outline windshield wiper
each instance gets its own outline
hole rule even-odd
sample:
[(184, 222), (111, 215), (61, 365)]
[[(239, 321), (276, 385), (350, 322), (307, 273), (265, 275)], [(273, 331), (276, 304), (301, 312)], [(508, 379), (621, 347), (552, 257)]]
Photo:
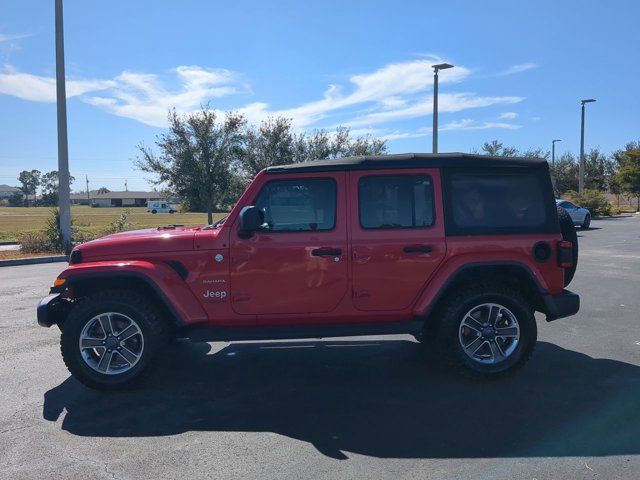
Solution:
[(206, 229), (220, 227), (228, 217), (229, 216), (224, 216), (224, 217), (217, 221), (205, 227)]

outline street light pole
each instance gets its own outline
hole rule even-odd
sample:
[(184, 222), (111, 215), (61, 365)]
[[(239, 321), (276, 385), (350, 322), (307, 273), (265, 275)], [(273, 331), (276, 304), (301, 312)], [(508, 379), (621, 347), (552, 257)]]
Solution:
[(433, 109), (433, 129), (432, 136), (433, 140), (432, 147), (432, 153), (438, 153), (438, 80), (439, 76), (438, 74), (439, 70), (448, 69), (454, 66), (446, 63), (441, 64), (433, 65), (434, 73), (434, 86)]
[(579, 174), (579, 194), (582, 195), (584, 190), (584, 170), (585, 166), (584, 151), (584, 144), (585, 122), (585, 104), (595, 102), (595, 99), (582, 99), (581, 102), (581, 130), (580, 151)]
[(66, 254), (71, 250), (71, 229), (70, 196), (68, 159), (66, 100), (64, 53), (63, 14), (62, 0), (55, 0), (55, 33), (56, 55), (56, 77), (57, 111), (58, 155), (58, 178), (59, 182), (58, 191), (61, 235)]
[(552, 164), (555, 164), (555, 143), (558, 142), (563, 141), (560, 139), (556, 139), (552, 140)]

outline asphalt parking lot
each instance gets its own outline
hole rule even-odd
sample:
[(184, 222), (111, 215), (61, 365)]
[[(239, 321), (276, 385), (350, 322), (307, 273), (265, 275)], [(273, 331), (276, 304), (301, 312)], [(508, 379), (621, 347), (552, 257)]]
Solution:
[(579, 315), (551, 323), (539, 322), (539, 346), (530, 364), (516, 376), (505, 381), (481, 383), (459, 380), (427, 364), (417, 344), (407, 337), (378, 337), (315, 341), (233, 344), (194, 344), (180, 341), (164, 359), (160, 375), (140, 390), (104, 395), (87, 389), (68, 376), (59, 353), (57, 328), (43, 329), (35, 324), (35, 306), (64, 264), (52, 264), (0, 268), (0, 475), (1, 479), (204, 478), (360, 478), (571, 479), (575, 478), (638, 479), (640, 470), (640, 217), (635, 217), (593, 221), (591, 230), (579, 233), (581, 253), (577, 275), (570, 288), (583, 296)]

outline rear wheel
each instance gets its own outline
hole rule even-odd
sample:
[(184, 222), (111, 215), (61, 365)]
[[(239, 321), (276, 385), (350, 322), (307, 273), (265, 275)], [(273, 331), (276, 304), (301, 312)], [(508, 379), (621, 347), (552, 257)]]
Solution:
[(537, 329), (533, 309), (517, 290), (504, 286), (477, 286), (462, 290), (456, 295), (451, 296), (444, 307), (438, 334), (438, 348), (444, 361), (454, 370), (464, 376), (478, 378), (489, 378), (507, 375), (522, 367), (532, 355), (537, 339)]
[(154, 209), (150, 212), (153, 214), (157, 214), (157, 210), (155, 209)]
[(143, 380), (152, 370), (158, 355), (166, 347), (168, 334), (164, 321), (144, 297), (128, 291), (105, 291), (85, 297), (71, 310), (62, 327), (61, 350), (65, 364), (74, 377), (89, 387), (102, 390), (111, 390), (129, 387)]

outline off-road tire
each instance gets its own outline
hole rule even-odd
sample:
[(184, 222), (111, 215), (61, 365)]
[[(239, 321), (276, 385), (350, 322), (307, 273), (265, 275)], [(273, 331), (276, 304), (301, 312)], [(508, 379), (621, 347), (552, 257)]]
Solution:
[[(150, 375), (158, 360), (159, 353), (165, 350), (168, 340), (168, 324), (145, 297), (135, 292), (120, 290), (107, 290), (90, 295), (79, 300), (69, 313), (62, 327), (60, 346), (63, 359), (69, 371), (75, 378), (88, 387), (99, 390), (114, 390), (130, 388), (140, 383)], [(103, 374), (92, 369), (82, 358), (79, 346), (80, 335), (87, 322), (97, 315), (106, 312), (118, 312), (126, 315), (135, 321), (139, 327), (144, 338), (144, 349), (138, 362), (128, 371), (114, 375)]]
[[(510, 286), (481, 284), (477, 285), (468, 284), (458, 290), (447, 298), (440, 311), (439, 326), (437, 333), (439, 357), (447, 368), (461, 376), (474, 379), (490, 379), (508, 376), (524, 366), (532, 356), (537, 340), (537, 327), (533, 308), (518, 290)], [(501, 362), (494, 364), (482, 364), (470, 358), (464, 351), (459, 339), (459, 329), (465, 315), (473, 308), (484, 303), (494, 303), (504, 306), (514, 314), (519, 324), (520, 334), (518, 345), (511, 355)]]
[(563, 239), (564, 240), (572, 243), (573, 247), (573, 266), (564, 269), (564, 287), (568, 286), (574, 277), (576, 271), (578, 260), (578, 240), (576, 230), (573, 221), (567, 211), (558, 205), (557, 210), (560, 229)]

